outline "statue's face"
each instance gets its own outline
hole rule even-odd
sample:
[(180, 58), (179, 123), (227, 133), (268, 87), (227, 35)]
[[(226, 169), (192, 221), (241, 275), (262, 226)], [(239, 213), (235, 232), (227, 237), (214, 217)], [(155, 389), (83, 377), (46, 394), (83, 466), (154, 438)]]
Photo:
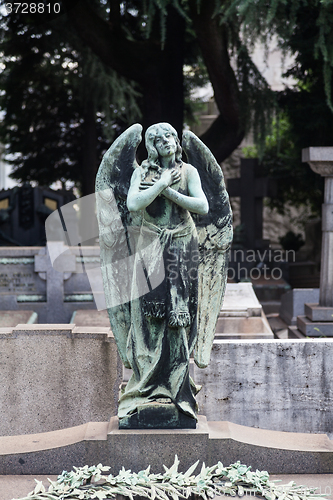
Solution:
[(161, 157), (165, 157), (170, 156), (175, 154), (177, 150), (177, 145), (174, 137), (170, 131), (160, 128), (157, 133), (155, 137), (155, 146), (158, 153)]

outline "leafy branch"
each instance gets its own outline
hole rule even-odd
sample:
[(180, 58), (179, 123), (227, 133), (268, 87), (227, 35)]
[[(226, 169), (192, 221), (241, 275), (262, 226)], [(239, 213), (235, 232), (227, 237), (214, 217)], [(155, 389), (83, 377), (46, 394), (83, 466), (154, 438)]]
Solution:
[(259, 495), (268, 500), (311, 500), (325, 495), (315, 494), (315, 489), (304, 486), (298, 486), (292, 481), (285, 485), (277, 485), (275, 481), (269, 481), (269, 474), (265, 471), (251, 471), (251, 467), (242, 465), (239, 461), (227, 467), (223, 466), (221, 462), (211, 467), (207, 467), (203, 464), (199, 475), (193, 475), (199, 461), (194, 464), (184, 473), (178, 471), (179, 460), (176, 454), (174, 463), (171, 468), (164, 467), (164, 474), (150, 474), (150, 466), (145, 470), (135, 473), (123, 467), (117, 476), (102, 474), (111, 468), (100, 464), (93, 466), (75, 467), (72, 472), (63, 471), (56, 481), (48, 480), (50, 484), (47, 491), (41, 481), (36, 481), (35, 489), (22, 500), (101, 500), (113, 498), (117, 495), (123, 495), (133, 500), (135, 495), (153, 500), (177, 500), (195, 495), (207, 500), (218, 495), (242, 496), (247, 495)]

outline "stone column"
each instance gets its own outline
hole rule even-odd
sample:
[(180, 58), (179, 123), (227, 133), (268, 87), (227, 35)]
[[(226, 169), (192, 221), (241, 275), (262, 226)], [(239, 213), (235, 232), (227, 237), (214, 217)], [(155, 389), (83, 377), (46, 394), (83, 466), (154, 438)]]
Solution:
[(1, 143), (0, 145), (0, 189), (6, 189), (6, 168), (2, 158), (3, 157), (4, 149), (5, 149), (3, 145)]
[(325, 178), (325, 188), (324, 203), (322, 206), (322, 244), (321, 265), (320, 288), (320, 293), (319, 306), (333, 308), (333, 147), (311, 147), (302, 150), (302, 162), (308, 162), (312, 170)]

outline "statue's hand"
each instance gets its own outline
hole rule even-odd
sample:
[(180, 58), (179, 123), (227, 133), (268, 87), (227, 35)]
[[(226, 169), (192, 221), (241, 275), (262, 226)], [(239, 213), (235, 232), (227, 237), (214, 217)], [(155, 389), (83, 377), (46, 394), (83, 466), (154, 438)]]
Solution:
[(178, 169), (173, 169), (172, 172), (172, 181), (171, 185), (175, 184), (175, 183), (179, 182), (181, 177), (180, 172)]
[(180, 180), (180, 172), (175, 168), (171, 168), (173, 169), (167, 169), (164, 171), (163, 172), (161, 176), (161, 182), (162, 180), (165, 184), (166, 182), (166, 187), (168, 187), (173, 184), (174, 184)]
[(156, 176), (149, 181), (141, 181), (139, 188), (141, 190), (145, 190), (154, 185), (154, 184), (160, 179)]
[(153, 186), (153, 184), (157, 181), (148, 181), (150, 182), (146, 181), (142, 181), (140, 184), (139, 189), (142, 190), (148, 189), (149, 187)]

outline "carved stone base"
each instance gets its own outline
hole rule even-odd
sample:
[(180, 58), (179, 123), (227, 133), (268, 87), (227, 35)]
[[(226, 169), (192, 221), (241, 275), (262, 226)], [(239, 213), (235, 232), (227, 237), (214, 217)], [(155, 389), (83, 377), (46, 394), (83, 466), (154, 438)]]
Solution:
[(318, 321), (312, 321), (305, 316), (297, 316), (297, 328), (301, 331), (304, 336), (309, 337), (333, 337), (333, 322), (323, 321), (322, 322)]
[(311, 321), (316, 322), (333, 322), (333, 307), (329, 307), (319, 306), (319, 304), (305, 304), (304, 306), (304, 310), (305, 314)]
[(125, 417), (119, 419), (119, 429), (196, 429), (196, 420), (186, 415), (178, 410), (174, 404), (166, 404), (154, 402), (149, 404), (143, 405), (138, 407), (137, 412)]

